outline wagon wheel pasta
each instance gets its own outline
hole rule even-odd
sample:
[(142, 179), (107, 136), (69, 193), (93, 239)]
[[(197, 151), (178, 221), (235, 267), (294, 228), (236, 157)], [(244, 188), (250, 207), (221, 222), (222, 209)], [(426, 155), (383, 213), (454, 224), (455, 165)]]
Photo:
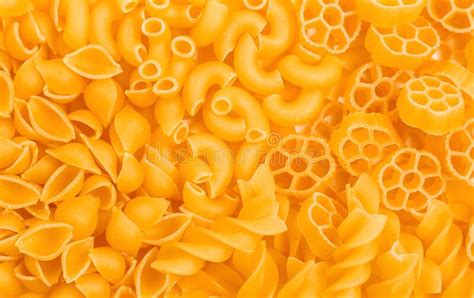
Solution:
[(197, 297), (323, 297), (473, 297), (474, 221), (474, 4), (469, 0), (0, 0), (0, 297), (98, 297), (102, 298)]

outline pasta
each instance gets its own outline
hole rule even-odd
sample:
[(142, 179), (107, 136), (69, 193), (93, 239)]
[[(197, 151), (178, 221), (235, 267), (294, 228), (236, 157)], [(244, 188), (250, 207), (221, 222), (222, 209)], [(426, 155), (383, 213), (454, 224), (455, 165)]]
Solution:
[(445, 297), (474, 297), (474, 53), (474, 4), (469, 0), (0, 0), (0, 296), (7, 298), (51, 298), (260, 297), (359, 297), (376, 298)]

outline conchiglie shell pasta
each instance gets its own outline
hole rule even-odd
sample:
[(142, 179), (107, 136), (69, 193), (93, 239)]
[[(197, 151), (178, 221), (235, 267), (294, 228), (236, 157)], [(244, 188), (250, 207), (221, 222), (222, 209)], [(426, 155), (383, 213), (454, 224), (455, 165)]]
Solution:
[(59, 147), (52, 149), (47, 149), (46, 153), (50, 155), (64, 163), (89, 172), (96, 174), (102, 173), (95, 163), (93, 158), (91, 154), (86, 146), (78, 143), (69, 143)]
[(45, 155), (40, 158), (37, 162), (24, 172), (21, 176), (24, 179), (30, 182), (36, 183), (42, 185), (44, 185), (52, 174), (61, 166), (61, 162), (49, 155)]
[(99, 199), (100, 202), (99, 209), (104, 210), (108, 210), (112, 208), (116, 203), (117, 197), (117, 193), (115, 187), (111, 181), (107, 177), (98, 175), (94, 175), (87, 178), (85, 181), (81, 191), (81, 195), (91, 195)]
[(141, 298), (150, 297), (159, 297), (167, 288), (170, 282), (168, 274), (165, 274), (156, 270), (151, 267), (151, 263), (155, 260), (158, 252), (158, 249), (155, 247), (150, 250), (143, 258), (137, 266), (134, 276), (134, 282), (137, 293), (137, 297)]
[(11, 165), (18, 157), (21, 154), (22, 150), (21, 146), (9, 139), (8, 138), (0, 137), (0, 169), (5, 168)]
[(143, 187), (146, 192), (153, 196), (158, 197), (172, 198), (177, 199), (180, 195), (178, 185), (180, 178), (179, 172), (175, 165), (165, 158), (158, 150), (153, 147), (148, 147), (144, 158), (141, 163), (144, 174)]
[(79, 197), (71, 198), (60, 203), (58, 206), (54, 215), (54, 220), (60, 222), (66, 223), (74, 228), (73, 233), (73, 240), (83, 239), (93, 234), (96, 229), (98, 222), (99, 203), (99, 199), (91, 195), (87, 195)]
[(12, 297), (19, 296), (24, 290), (22, 283), (15, 277), (14, 270), (16, 266), (16, 262), (10, 261), (12, 262), (6, 262), (0, 263), (0, 289), (1, 293), (7, 297)]
[(39, 294), (43, 294), (48, 292), (49, 288), (39, 279), (35, 276), (30, 273), (26, 268), (23, 262), (22, 262), (16, 266), (14, 270), (14, 273), (16, 277), (25, 287), (25, 288), (34, 293)]
[(12, 80), (9, 75), (9, 74), (3, 71), (0, 71), (0, 117), (9, 117), (12, 111), (13, 111), (14, 95), (14, 89)]
[(89, 254), (91, 260), (93, 264), (99, 273), (109, 282), (114, 284), (119, 282), (124, 275), (126, 270), (126, 263), (125, 258), (122, 254), (110, 247), (98, 247), (91, 250)]
[(44, 141), (45, 139), (38, 134), (33, 128), (31, 124), (28, 108), (27, 102), (21, 99), (15, 98), (14, 103), (14, 126), (16, 130), (20, 135), (33, 140), (39, 140)]
[(36, 54), (22, 64), (18, 70), (13, 80), (13, 84), (16, 97), (26, 99), (33, 95), (40, 95), (43, 89), (45, 82), (40, 74), (36, 68), (36, 61), (39, 59), (38, 54)]
[(15, 245), (15, 243), (19, 236), (25, 229), (22, 219), (12, 213), (8, 214), (3, 214), (0, 218), (0, 262), (15, 260), (21, 258), (21, 255), (18, 249)]
[(36, 61), (36, 68), (39, 72), (44, 80), (49, 90), (56, 94), (63, 95), (70, 95), (83, 93), (85, 89), (87, 84), (85, 79), (80, 76), (72, 71), (65, 65), (61, 59), (54, 59), (52, 60), (40, 60)]
[(164, 214), (169, 207), (169, 203), (166, 199), (153, 197), (144, 196), (140, 196), (135, 198), (128, 202), (124, 210), (125, 215), (129, 218), (143, 231), (151, 229), (159, 220)]
[(122, 72), (121, 65), (114, 61), (110, 54), (102, 46), (94, 44), (89, 44), (73, 52), (66, 55), (63, 59), (64, 64), (72, 70), (72, 71), (85, 78), (92, 79), (103, 79), (110, 78)]
[(130, 220), (123, 212), (118, 209), (114, 207), (112, 211), (112, 215), (107, 226), (106, 231), (106, 238), (111, 247), (117, 250), (125, 253), (129, 255), (135, 256), (137, 253), (141, 245), (143, 236), (140, 230), (137, 225)]
[(102, 80), (94, 80), (88, 85), (84, 93), (84, 101), (88, 109), (98, 117), (104, 127), (107, 127), (115, 115), (122, 107), (125, 101), (123, 88), (113, 79), (104, 79)]
[(86, 297), (110, 297), (110, 285), (100, 274), (96, 273), (90, 273), (79, 278), (76, 282), (76, 286), (82, 294)]
[(14, 120), (11, 118), (0, 118), (0, 136), (7, 138), (11, 138), (14, 136), (15, 132), (15, 127)]
[(46, 203), (50, 203), (71, 198), (77, 195), (80, 191), (82, 187), (84, 179), (84, 170), (73, 167), (66, 165), (62, 165), (50, 176), (43, 189), (41, 200)]
[(36, 218), (44, 220), (49, 220), (51, 216), (51, 209), (49, 204), (45, 204), (44, 202), (39, 202), (36, 204), (31, 206), (25, 207), (25, 210)]
[(121, 192), (125, 193), (129, 193), (134, 191), (138, 189), (142, 184), (144, 180), (144, 171), (141, 164), (137, 160), (134, 155), (128, 153), (124, 153), (121, 169), (118, 175), (117, 182), (117, 189)]
[(86, 272), (89, 267), (91, 263), (89, 256), (89, 251), (93, 248), (94, 240), (91, 236), (87, 238), (69, 243), (64, 250), (61, 256), (61, 265), (63, 277), (66, 282), (70, 283), (74, 281), (80, 277)]
[(35, 258), (26, 255), (24, 258), (25, 265), (30, 272), (41, 280), (45, 284), (50, 287), (58, 282), (61, 274), (61, 265), (59, 257), (53, 260), (49, 261), (41, 261)]
[(55, 285), (49, 295), (50, 298), (62, 298), (66, 297), (71, 298), (84, 298), (84, 295), (76, 288), (74, 284), (67, 284), (63, 282), (56, 285)]
[(68, 114), (68, 118), (76, 129), (76, 133), (85, 135), (86, 137), (94, 139), (98, 139), (101, 137), (103, 130), (102, 124), (96, 115), (90, 111), (85, 109), (80, 109)]
[(29, 117), (31, 122), (31, 125), (40, 136), (48, 140), (60, 142), (69, 142), (75, 138), (75, 131), (65, 112), (61, 108), (61, 107), (41, 97), (34, 96), (30, 98), (27, 104)]
[(39, 200), (41, 190), (39, 186), (24, 181), (18, 177), (13, 175), (0, 175), (0, 206), (5, 208), (16, 209), (25, 207), (30, 206), (36, 204)]
[(134, 153), (149, 141), (151, 134), (151, 128), (146, 118), (136, 111), (129, 105), (118, 112), (115, 117), (112, 125), (110, 128), (110, 134), (111, 142), (118, 155), (121, 156), (123, 152)]
[(67, 224), (51, 221), (39, 221), (30, 227), (20, 236), (15, 244), (21, 253), (32, 257), (42, 261), (49, 261), (54, 259), (60, 255), (68, 242), (73, 238), (73, 227)]
[(104, 169), (106, 173), (110, 176), (113, 182), (116, 182), (117, 178), (117, 157), (113, 148), (110, 144), (103, 140), (99, 139), (98, 140), (90, 139), (82, 135), (82, 139), (89, 149), (96, 160), (99, 166)]

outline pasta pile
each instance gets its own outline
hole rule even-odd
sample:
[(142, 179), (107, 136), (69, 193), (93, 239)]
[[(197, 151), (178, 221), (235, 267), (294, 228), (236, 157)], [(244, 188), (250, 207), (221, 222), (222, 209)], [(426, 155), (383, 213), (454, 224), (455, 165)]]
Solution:
[(384, 297), (474, 297), (474, 1), (468, 0), (0, 0), (0, 298), (209, 297), (259, 298), (264, 297)]

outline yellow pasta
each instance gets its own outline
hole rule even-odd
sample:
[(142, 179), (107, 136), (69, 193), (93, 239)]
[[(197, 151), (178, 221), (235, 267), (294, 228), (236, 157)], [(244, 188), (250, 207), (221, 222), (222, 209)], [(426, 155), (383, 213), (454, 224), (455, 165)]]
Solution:
[(370, 297), (473, 297), (474, 223), (474, 144), (473, 6), (470, 0), (0, 0), (0, 297), (31, 298), (268, 297)]

